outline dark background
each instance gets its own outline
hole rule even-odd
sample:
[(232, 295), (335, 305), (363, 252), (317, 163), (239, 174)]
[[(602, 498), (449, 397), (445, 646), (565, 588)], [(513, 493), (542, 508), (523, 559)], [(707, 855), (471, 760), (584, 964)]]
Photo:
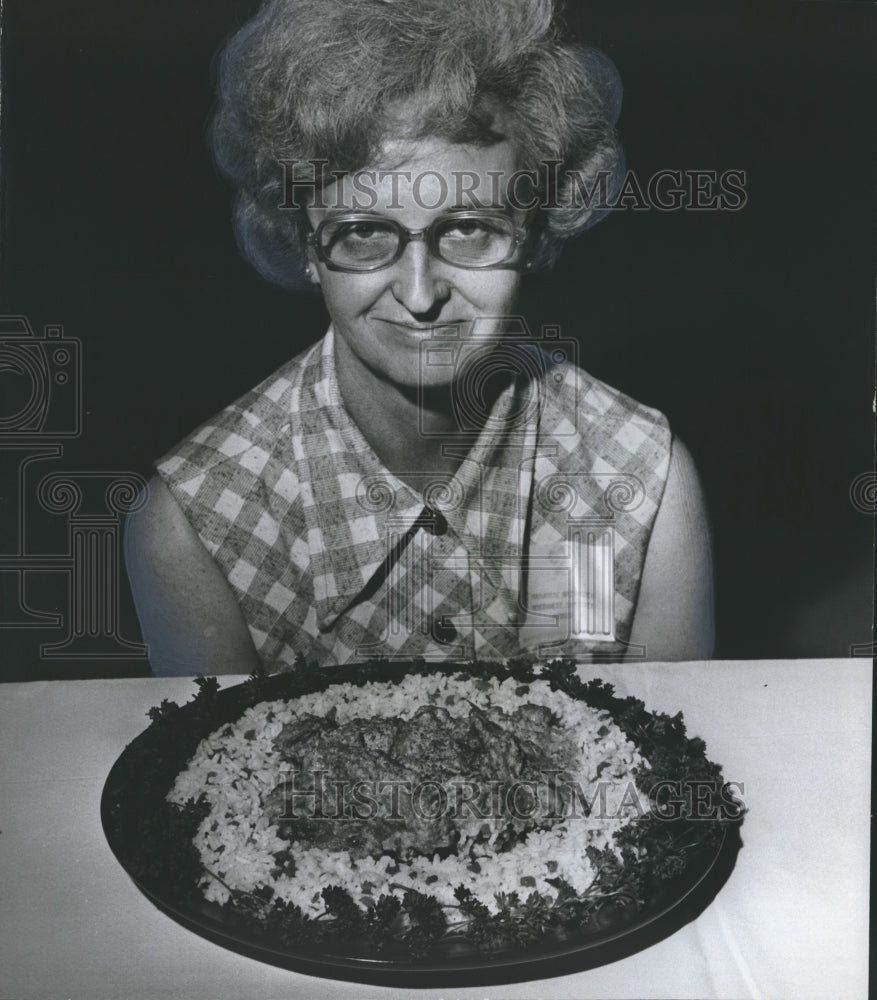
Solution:
[[(575, 35), (609, 52), (625, 81), (625, 100), (619, 125), (630, 165), (640, 179), (664, 169), (745, 170), (748, 201), (740, 212), (618, 212), (568, 247), (553, 273), (531, 279), (522, 303), (533, 330), (551, 323), (579, 341), (581, 362), (590, 372), (664, 412), (698, 461), (713, 524), (720, 658), (838, 657), (871, 640), (872, 521), (849, 498), (853, 479), (873, 468), (874, 317), (873, 313), (874, 7), (855, 3), (726, 3), (605, 0), (568, 5)], [(2, 59), (2, 314), (26, 314), (37, 334), (52, 323), (82, 342), (83, 431), (40, 471), (149, 472), (152, 459), (324, 332), (325, 315), (318, 299), (284, 293), (260, 280), (236, 252), (230, 225), (231, 192), (212, 165), (204, 137), (213, 102), (211, 62), (218, 46), (257, 6), (240, 0), (86, 0), (5, 0)], [(0, 677), (14, 679), (147, 673), (144, 659), (46, 659), (39, 647), (63, 637), (64, 628), (0, 628)], [(0, 441), (0, 554), (67, 552), (67, 517), (49, 514), (24, 489), (30, 518), (23, 544), (17, 497), (21, 454)], [(24, 595), (29, 608), (69, 615), (70, 580), (60, 571), (29, 571)], [(124, 580), (120, 581), (120, 632), (128, 641), (139, 638)], [(16, 571), (0, 572), (6, 620), (14, 609)], [(8, 412), (18, 412), (16, 372), (0, 371)]]

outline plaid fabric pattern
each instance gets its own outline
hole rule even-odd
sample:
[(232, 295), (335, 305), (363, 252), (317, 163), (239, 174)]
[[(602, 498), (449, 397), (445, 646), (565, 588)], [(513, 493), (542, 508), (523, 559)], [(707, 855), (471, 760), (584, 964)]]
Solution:
[[(157, 463), (157, 469), (232, 586), (260, 656), (272, 670), (304, 661), (330, 665), (373, 656), (409, 658), (506, 658), (526, 652), (618, 657), (626, 648), (648, 541), (667, 478), (671, 441), (666, 419), (567, 363), (553, 364), (550, 352), (529, 349), (528, 372), (539, 358), (538, 374), (511, 384), (500, 394), (481, 433), (452, 443), (462, 461), (454, 476), (392, 474), (382, 464), (347, 413), (337, 388), (331, 328), (326, 337), (192, 434)], [(419, 526), (378, 587), (368, 586), (397, 541), (413, 527), (425, 507), (440, 514), (438, 531)]]

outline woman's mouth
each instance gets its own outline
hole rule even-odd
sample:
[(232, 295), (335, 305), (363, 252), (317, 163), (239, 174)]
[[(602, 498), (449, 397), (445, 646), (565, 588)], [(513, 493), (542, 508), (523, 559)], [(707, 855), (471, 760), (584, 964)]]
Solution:
[(460, 320), (423, 323), (418, 323), (407, 320), (398, 320), (387, 317), (375, 317), (379, 322), (411, 333), (423, 337), (433, 335), (440, 337), (445, 336), (449, 337), (458, 336), (462, 329), (469, 321), (465, 320)]

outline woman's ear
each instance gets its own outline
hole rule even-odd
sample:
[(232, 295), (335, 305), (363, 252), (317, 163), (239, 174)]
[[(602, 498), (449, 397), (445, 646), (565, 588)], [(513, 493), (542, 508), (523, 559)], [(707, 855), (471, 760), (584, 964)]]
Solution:
[(320, 279), (317, 264), (316, 254), (311, 246), (307, 244), (306, 249), (306, 263), (305, 274), (309, 283), (318, 286), (320, 285)]

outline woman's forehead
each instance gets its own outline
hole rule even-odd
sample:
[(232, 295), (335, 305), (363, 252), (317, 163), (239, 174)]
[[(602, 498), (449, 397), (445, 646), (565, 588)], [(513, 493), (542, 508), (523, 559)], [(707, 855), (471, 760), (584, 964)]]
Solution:
[(434, 214), (456, 208), (508, 208), (508, 193), (516, 175), (516, 157), (511, 143), (506, 140), (487, 146), (456, 144), (436, 137), (422, 140), (393, 139), (385, 142), (373, 164), (341, 176), (322, 190), (322, 210), (318, 209), (319, 216), (340, 211), (372, 211), (382, 213)]

